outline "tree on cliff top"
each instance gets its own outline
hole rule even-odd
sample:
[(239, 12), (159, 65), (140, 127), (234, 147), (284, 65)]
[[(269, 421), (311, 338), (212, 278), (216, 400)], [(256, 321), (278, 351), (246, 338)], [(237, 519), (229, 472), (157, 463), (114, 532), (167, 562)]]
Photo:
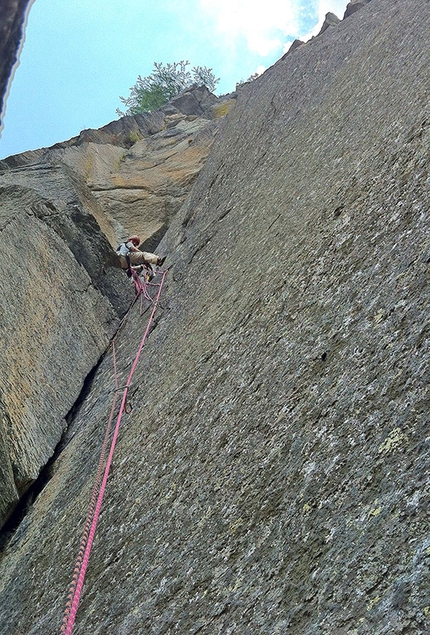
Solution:
[(213, 93), (219, 81), (210, 68), (198, 66), (194, 67), (190, 71), (186, 69), (190, 62), (183, 60), (169, 64), (154, 63), (154, 68), (151, 74), (143, 78), (139, 75), (135, 84), (130, 89), (129, 97), (119, 97), (126, 108), (125, 113), (119, 109), (115, 110), (119, 116), (132, 115), (155, 110), (184, 90), (194, 85), (205, 86)]

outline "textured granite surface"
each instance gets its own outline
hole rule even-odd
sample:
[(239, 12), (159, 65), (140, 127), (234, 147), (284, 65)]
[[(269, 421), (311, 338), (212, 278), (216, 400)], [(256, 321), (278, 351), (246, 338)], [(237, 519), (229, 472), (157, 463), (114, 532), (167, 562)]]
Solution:
[[(427, 0), (373, 0), (350, 17), (299, 48), (240, 91), (235, 109), (227, 116), (191, 194), (163, 240), (171, 271), (159, 314), (133, 381), (130, 396), (133, 409), (123, 422), (75, 628), (76, 635), (184, 634), (215, 635), (425, 635), (429, 632), (428, 431), (429, 401), (428, 281), (430, 258), (429, 231), (429, 51), (430, 17)], [(77, 405), (59, 458), (51, 468), (47, 484), (7, 545), (0, 562), (0, 634), (45, 635), (58, 632), (114, 388), (112, 351), (108, 351), (94, 374), (85, 398)], [(127, 377), (144, 329), (146, 316), (135, 306), (117, 338), (119, 383)]]

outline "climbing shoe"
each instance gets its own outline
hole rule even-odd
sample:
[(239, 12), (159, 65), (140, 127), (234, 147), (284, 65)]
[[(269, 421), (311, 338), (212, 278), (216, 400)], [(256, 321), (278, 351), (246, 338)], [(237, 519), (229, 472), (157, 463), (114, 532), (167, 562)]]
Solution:
[(158, 258), (157, 264), (158, 266), (162, 266), (163, 265), (166, 258), (167, 257), (162, 257), (164, 258)]

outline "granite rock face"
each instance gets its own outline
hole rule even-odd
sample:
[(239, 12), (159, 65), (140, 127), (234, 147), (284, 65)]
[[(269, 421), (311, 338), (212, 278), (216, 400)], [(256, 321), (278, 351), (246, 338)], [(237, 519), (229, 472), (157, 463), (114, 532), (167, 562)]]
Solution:
[[(289, 55), (242, 89), (183, 208), (174, 219), (161, 244), (172, 267), (155, 324), (134, 377), (130, 397), (133, 408), (123, 421), (74, 633), (151, 634), (425, 635), (429, 632), (428, 429), (429, 405), (429, 156), (429, 16), (427, 0), (374, 0), (358, 19), (345, 20)], [(60, 456), (51, 469), (49, 480), (8, 544), (0, 562), (0, 635), (57, 634), (77, 552), (114, 386), (112, 352), (108, 353), (95, 371), (90, 391), (74, 410)], [(145, 317), (136, 305), (116, 338), (118, 382), (125, 381), (145, 327)]]
[(52, 455), (66, 427), (66, 418), (79, 395), (86, 377), (92, 370), (106, 348), (131, 297), (130, 289), (124, 287), (123, 274), (115, 267), (109, 266), (110, 246), (91, 215), (74, 206), (62, 210), (60, 203), (40, 196), (34, 188), (10, 185), (0, 187), (0, 242), (3, 255), (3, 266), (0, 278), (1, 308), (0, 335), (3, 346), (0, 370), (0, 523), (5, 521), (21, 496), (35, 480)]
[[(215, 109), (221, 101), (204, 88), (197, 88), (173, 100), (159, 112), (123, 118), (97, 131), (84, 131), (79, 137), (50, 148), (21, 154), (2, 161), (0, 168), (2, 245), (9, 256), (8, 266), (3, 269), (2, 283), (4, 298), (13, 295), (18, 275), (22, 288), (35, 288), (27, 309), (46, 324), (44, 336), (38, 323), (35, 331), (28, 322), (27, 313), (3, 311), (11, 317), (0, 325), (6, 342), (12, 329), (17, 339), (2, 363), (4, 393), (1, 398), (2, 473), (0, 492), (0, 523), (4, 522), (21, 496), (34, 481), (59, 442), (66, 426), (65, 416), (78, 396), (86, 377), (107, 345), (115, 324), (114, 315), (120, 318), (131, 300), (131, 288), (118, 268), (118, 261), (112, 248), (129, 233), (140, 233), (146, 249), (155, 248), (186, 196), (208, 153), (220, 121)], [(88, 294), (83, 293), (83, 320), (74, 326), (76, 342), (74, 353), (70, 356), (65, 345), (55, 346), (55, 337), (67, 333), (78, 315), (69, 308), (60, 313), (51, 306), (61, 304), (65, 296), (76, 297), (76, 267), (89, 287)], [(62, 388), (53, 388), (55, 396), (42, 406), (43, 384), (39, 378), (53, 373), (47, 369), (71, 364), (73, 368), (73, 379), (67, 382), (69, 393), (63, 395)], [(19, 340), (23, 350), (37, 348), (41, 355), (25, 356), (19, 354)], [(21, 243), (27, 240), (25, 226), (32, 234), (23, 259)], [(62, 280), (57, 294), (51, 292), (52, 279)], [(13, 366), (21, 379), (8, 380), (13, 359)], [(31, 380), (25, 377), (30, 364), (35, 369)], [(44, 281), (34, 285), (34, 273)], [(24, 394), (20, 410), (15, 406)], [(57, 246), (49, 251), (51, 239)], [(39, 267), (32, 267), (34, 258)], [(29, 382), (25, 390), (22, 382)], [(46, 407), (50, 415), (47, 422)]]
[(98, 204), (109, 221), (113, 230), (109, 237), (113, 246), (132, 233), (138, 233), (147, 251), (155, 248), (183, 203), (208, 154), (218, 127), (218, 122), (181, 115), (169, 115), (165, 117), (166, 130), (138, 141), (127, 151), (117, 148), (111, 148), (111, 157), (106, 157), (109, 147), (91, 144), (83, 151), (66, 151), (61, 159), (79, 170), (90, 164), (85, 179)]

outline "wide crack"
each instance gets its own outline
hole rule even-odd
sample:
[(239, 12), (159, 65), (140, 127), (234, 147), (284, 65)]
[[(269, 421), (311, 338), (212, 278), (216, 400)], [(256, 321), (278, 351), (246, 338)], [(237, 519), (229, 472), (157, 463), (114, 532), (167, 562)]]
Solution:
[(0, 561), (5, 551), (7, 546), (22, 522), (39, 496), (51, 479), (54, 472), (55, 463), (69, 443), (74, 434), (73, 425), (80, 408), (90, 393), (96, 373), (100, 365), (106, 354), (106, 350), (91, 371), (88, 374), (84, 381), (80, 394), (70, 410), (65, 417), (67, 425), (59, 441), (54, 450), (53, 454), (44, 467), (42, 467), (37, 478), (21, 497), (11, 514), (0, 530)]

